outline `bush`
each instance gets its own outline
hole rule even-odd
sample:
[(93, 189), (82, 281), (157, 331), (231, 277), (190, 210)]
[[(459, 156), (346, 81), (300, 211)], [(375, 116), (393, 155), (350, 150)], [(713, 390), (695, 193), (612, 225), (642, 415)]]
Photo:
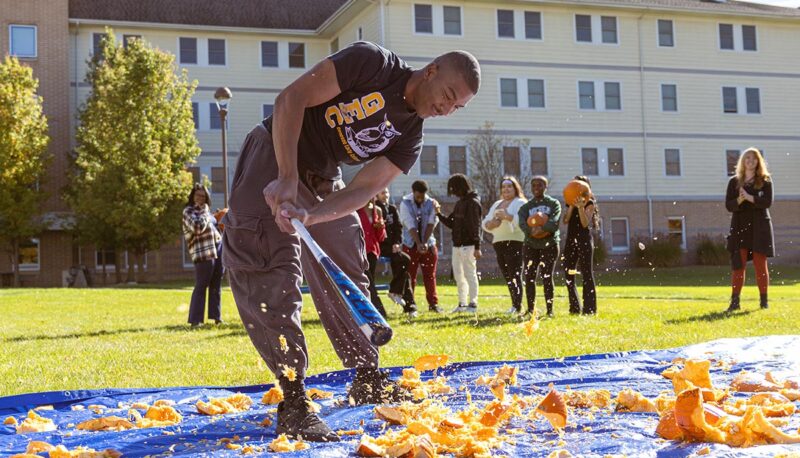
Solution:
[(607, 251), (605, 243), (603, 238), (598, 237), (594, 237), (593, 266), (600, 266), (604, 264), (607, 258)]
[(714, 236), (706, 234), (697, 235), (696, 250), (697, 264), (702, 265), (727, 265), (730, 261), (730, 254), (727, 249), (724, 237), (720, 236)]
[(634, 240), (634, 264), (638, 267), (674, 267), (681, 264), (683, 252), (680, 244), (670, 240), (666, 234), (655, 234), (653, 239), (641, 238)]

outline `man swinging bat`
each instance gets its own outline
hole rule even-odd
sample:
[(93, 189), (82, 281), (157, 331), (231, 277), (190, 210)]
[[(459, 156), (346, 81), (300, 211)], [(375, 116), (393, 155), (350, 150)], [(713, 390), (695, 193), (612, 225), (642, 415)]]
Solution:
[[(309, 356), (301, 326), (301, 267), (323, 326), (344, 366), (357, 371), (347, 394), (357, 404), (404, 401), (404, 393), (379, 368), (378, 348), (364, 335), (345, 304), (331, 290), (322, 268), (300, 243), (289, 218), (298, 218), (325, 252), (368, 297), (364, 236), (355, 210), (391, 183), (400, 173), (408, 173), (421, 152), (423, 119), (449, 115), (466, 105), (477, 92), (481, 81), (478, 61), (466, 51), (446, 52), (421, 69), (413, 70), (395, 54), (372, 43), (358, 42), (322, 60), (283, 90), (276, 98), (273, 115), (255, 127), (244, 141), (232, 185), (225, 224), (223, 264), (228, 270), (235, 301), (251, 340), (271, 371), (275, 374), (284, 393), (284, 401), (278, 406), (277, 433), (312, 441), (338, 441), (337, 435), (310, 409), (303, 384)], [(346, 188), (341, 183), (340, 163), (365, 164)]]

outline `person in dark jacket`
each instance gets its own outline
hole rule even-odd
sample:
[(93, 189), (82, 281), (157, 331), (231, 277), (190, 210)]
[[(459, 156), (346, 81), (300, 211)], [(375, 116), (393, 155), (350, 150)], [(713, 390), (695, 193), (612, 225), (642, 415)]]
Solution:
[(444, 225), (452, 230), (453, 249), (452, 254), (452, 263), (453, 273), (457, 287), (459, 302), (453, 313), (463, 312), (472, 313), (477, 313), (478, 288), (477, 261), (481, 256), (480, 244), (481, 232), (482, 211), (480, 201), (468, 178), (462, 174), (453, 174), (448, 181), (448, 194), (459, 198), (455, 205), (452, 213), (448, 216), (441, 215), (440, 206), (436, 208), (438, 218)]
[[(568, 207), (562, 221), (567, 227), (567, 235), (564, 249), (563, 264), (569, 299), (569, 314), (576, 314), (595, 315), (597, 310), (596, 290), (593, 272), (593, 257), (594, 245), (591, 230), (598, 228), (598, 210), (594, 199), (591, 195), (587, 198), (579, 196), (574, 203), (567, 203)], [(575, 279), (578, 270), (581, 274), (583, 283), (582, 295), (583, 299), (583, 308), (578, 297)], [(585, 176), (575, 176), (574, 180), (582, 181), (591, 187), (590, 180)]]
[[(553, 275), (556, 260), (559, 254), (559, 221), (561, 214), (561, 202), (545, 193), (549, 182), (545, 176), (534, 176), (531, 181), (532, 199), (520, 207), (518, 214), (519, 227), (525, 235), (524, 253), (525, 285), (527, 301), (527, 308), (526, 315), (535, 313), (536, 280), (537, 274), (541, 272), (547, 311), (548, 316), (553, 316), (553, 302), (554, 294)], [(549, 219), (543, 225), (532, 227), (528, 225), (528, 219), (540, 212)]]
[(772, 181), (764, 160), (759, 150), (755, 148), (749, 148), (743, 152), (738, 161), (735, 175), (729, 180), (726, 195), (726, 209), (732, 213), (730, 232), (727, 239), (727, 248), (731, 255), (732, 273), (732, 295), (728, 312), (732, 312), (740, 309), (740, 293), (745, 279), (745, 267), (748, 260), (752, 260), (756, 271), (756, 280), (760, 294), (760, 307), (764, 309), (768, 308), (767, 292), (769, 280), (769, 275), (766, 258), (775, 256), (773, 229), (769, 211), (773, 198), (773, 190)]
[(390, 299), (402, 307), (404, 312), (410, 316), (416, 314), (416, 306), (408, 268), (411, 261), (410, 256), (402, 251), (402, 225), (397, 207), (390, 203), (390, 190), (386, 188), (376, 196), (375, 205), (381, 209), (384, 216), (387, 235), (386, 239), (380, 244), (380, 256), (390, 259), (392, 274), (388, 295)]

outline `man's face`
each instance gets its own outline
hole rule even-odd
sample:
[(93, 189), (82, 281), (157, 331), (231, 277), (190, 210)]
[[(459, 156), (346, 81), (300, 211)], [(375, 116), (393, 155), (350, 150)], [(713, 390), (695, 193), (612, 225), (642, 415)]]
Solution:
[(441, 66), (432, 63), (425, 67), (423, 80), (417, 88), (414, 98), (417, 115), (424, 119), (437, 116), (446, 116), (465, 106), (471, 100), (474, 95), (463, 78), (457, 71), (445, 66)]
[(534, 197), (538, 198), (542, 197), (546, 189), (545, 185), (542, 181), (537, 179), (532, 182), (532, 191), (534, 195)]
[(421, 204), (425, 199), (425, 193), (423, 192), (413, 191), (413, 194), (414, 200), (417, 204)]
[(377, 196), (378, 200), (383, 203), (387, 203), (389, 200), (390, 194), (388, 188), (380, 192)]

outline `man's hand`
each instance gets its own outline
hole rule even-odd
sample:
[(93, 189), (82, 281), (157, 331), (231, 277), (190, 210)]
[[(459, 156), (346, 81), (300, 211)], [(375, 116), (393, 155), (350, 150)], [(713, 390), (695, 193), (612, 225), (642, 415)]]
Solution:
[(400, 253), (401, 251), (401, 245), (399, 244), (395, 244), (393, 245), (392, 246), (392, 253)]
[(291, 217), (297, 219), (306, 226), (309, 226), (313, 224), (312, 219), (306, 209), (298, 208), (288, 203), (283, 203), (280, 208), (278, 216), (276, 218), (276, 223), (281, 231), (292, 234), (296, 232), (290, 221)]
[(543, 231), (541, 226), (536, 226), (531, 229), (531, 237), (535, 237), (537, 235), (541, 234)]
[(270, 182), (264, 189), (263, 194), (266, 202), (275, 218), (277, 225), (282, 232), (290, 233), (294, 233), (294, 230), (287, 218), (281, 215), (281, 209), (283, 209), (285, 204), (288, 204), (287, 210), (296, 210), (294, 206), (297, 196), (298, 180), (295, 178), (280, 178), (280, 177)]
[(476, 260), (478, 260), (482, 257), (482, 253), (480, 249), (479, 248), (474, 250), (474, 256)]
[(439, 202), (435, 199), (432, 199), (432, 201), (436, 214), (441, 213), (441, 206)]
[(428, 245), (424, 243), (419, 243), (421, 244), (417, 244), (417, 248), (419, 253), (422, 254), (424, 254), (428, 252)]

